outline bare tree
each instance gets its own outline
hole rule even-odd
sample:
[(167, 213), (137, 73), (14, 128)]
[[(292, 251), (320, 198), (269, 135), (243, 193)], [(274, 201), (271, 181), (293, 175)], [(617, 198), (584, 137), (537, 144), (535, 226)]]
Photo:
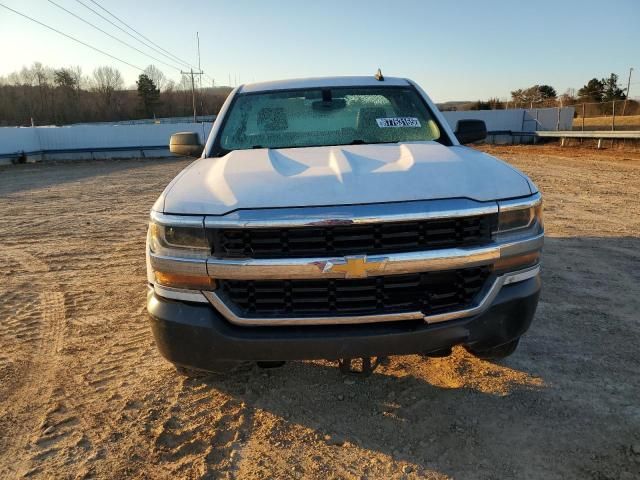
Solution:
[(75, 66), (68, 69), (73, 77), (76, 89), (78, 92), (82, 89), (84, 85), (82, 85), (86, 82), (86, 78), (83, 75), (82, 68), (78, 65)]
[[(149, 114), (140, 108), (140, 97), (136, 86), (126, 88), (120, 73), (115, 68), (101, 67), (88, 76), (84, 76), (80, 67), (52, 68), (42, 64), (37, 63), (0, 77), (0, 125), (26, 125), (62, 124), (142, 118)], [(164, 77), (163, 89), (153, 106), (152, 112), (158, 117), (191, 115), (192, 111), (191, 86), (190, 76), (176, 77), (176, 81)], [(230, 89), (226, 88), (205, 88), (200, 91), (202, 110), (204, 115), (218, 112)]]
[(104, 106), (108, 108), (112, 106), (113, 102), (113, 96), (114, 92), (123, 88), (124, 83), (120, 72), (115, 68), (107, 66), (103, 66), (95, 69), (93, 73), (93, 77), (91, 83), (91, 90), (99, 94), (104, 104)]
[(162, 91), (166, 84), (166, 77), (164, 73), (159, 69), (153, 65), (149, 65), (144, 71), (143, 73), (151, 80), (158, 90)]
[(191, 89), (191, 80), (189, 76), (187, 75), (181, 75), (180, 81), (177, 86), (177, 89), (183, 91), (190, 91)]
[(175, 81), (170, 79), (170, 80), (167, 81), (164, 87), (164, 91), (167, 92), (172, 92), (176, 89), (176, 85)]

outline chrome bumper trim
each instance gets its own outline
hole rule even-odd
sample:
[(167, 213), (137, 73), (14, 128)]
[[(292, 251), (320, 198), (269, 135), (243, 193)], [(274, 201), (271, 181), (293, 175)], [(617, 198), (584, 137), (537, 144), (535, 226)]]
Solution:
[[(528, 239), (487, 246), (463, 248), (454, 248), (394, 254), (366, 256), (366, 263), (379, 265), (368, 272), (368, 276), (375, 276), (458, 269), (491, 264), (500, 259), (538, 250), (543, 247), (544, 233)], [(328, 268), (327, 264), (336, 265), (345, 264), (345, 257), (329, 258), (319, 258), (251, 259), (221, 259), (210, 257), (206, 262), (207, 274), (214, 278), (234, 280), (295, 279), (332, 278), (345, 278), (346, 272)]]
[(525, 208), (534, 207), (538, 205), (542, 202), (542, 195), (538, 192), (530, 196), (522, 198), (507, 200), (502, 200), (498, 201), (499, 208), (500, 212), (507, 211), (516, 210)]
[(198, 276), (207, 276), (207, 266), (206, 259), (194, 259), (177, 257), (163, 256), (148, 252), (150, 263), (153, 271), (169, 272), (179, 274)]
[(251, 318), (241, 317), (234, 313), (214, 291), (203, 291), (202, 293), (216, 310), (220, 313), (231, 323), (242, 326), (282, 326), (356, 324), (375, 323), (423, 319), (426, 323), (431, 324), (477, 315), (488, 309), (504, 285), (515, 283), (537, 276), (540, 271), (540, 265), (536, 266), (497, 277), (491, 285), (486, 288), (483, 296), (476, 305), (467, 309), (451, 312), (426, 316), (420, 311), (390, 314), (354, 316), (315, 317)]
[(149, 289), (153, 290), (157, 296), (165, 298), (198, 303), (208, 303), (208, 300), (201, 291), (171, 288), (158, 285), (149, 285)]
[(443, 199), (354, 205), (279, 208), (244, 210), (239, 210), (220, 216), (205, 215), (204, 222), (205, 228), (281, 228), (315, 226), (328, 226), (412, 221), (447, 218), (454, 218), (480, 215), (497, 214), (499, 209), (497, 201), (482, 202), (461, 198), (456, 199)]
[(202, 228), (204, 223), (204, 216), (200, 215), (177, 215), (165, 214), (152, 210), (150, 213), (150, 221), (157, 224), (165, 226), (173, 226), (197, 228)]
[[(349, 257), (336, 257), (265, 259), (220, 259), (212, 257), (205, 259), (194, 259), (162, 256), (149, 252), (149, 259), (153, 270), (196, 276), (207, 275), (212, 277), (233, 280), (344, 278), (347, 274), (339, 269), (326, 268), (329, 265), (340, 265), (345, 263)], [(442, 249), (419, 252), (366, 256), (365, 261), (369, 264), (377, 264), (377, 268), (366, 271), (368, 276), (375, 276), (456, 269), (492, 264), (499, 259), (515, 256), (541, 249), (544, 241), (544, 233), (525, 239), (479, 247)]]

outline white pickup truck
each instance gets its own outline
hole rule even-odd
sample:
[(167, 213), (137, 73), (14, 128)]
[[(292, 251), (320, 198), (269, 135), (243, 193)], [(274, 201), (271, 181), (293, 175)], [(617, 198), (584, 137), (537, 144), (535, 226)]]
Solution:
[(455, 134), (424, 91), (410, 79), (386, 78), (379, 74), (374, 77), (331, 77), (256, 83), (237, 87), (225, 101), (204, 147), (195, 133), (175, 134), (169, 143), (172, 153), (201, 157), (177, 175), (153, 205), (146, 249), (149, 288), (147, 308), (159, 352), (180, 369), (223, 370), (245, 361), (275, 366), (289, 359), (337, 359), (346, 371), (353, 369), (351, 359), (362, 359), (361, 371), (369, 374), (376, 364), (371, 359), (398, 354), (448, 355), (456, 344), (483, 358), (499, 358), (511, 354), (534, 317), (541, 285), (539, 261), (544, 237), (541, 196), (533, 182), (515, 168), (487, 154), (460, 145), (485, 138), (485, 123), (475, 120), (459, 121)]

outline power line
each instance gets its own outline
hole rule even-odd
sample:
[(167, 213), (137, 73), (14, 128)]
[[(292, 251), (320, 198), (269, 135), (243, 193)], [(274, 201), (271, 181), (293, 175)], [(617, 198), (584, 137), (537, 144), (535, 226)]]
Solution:
[[(132, 27), (107, 9), (94, 0), (89, 0), (99, 8), (144, 39), (156, 47), (154, 50), (160, 49), (162, 54), (166, 57), (170, 58), (173, 57), (173, 60), (178, 62), (191, 68), (195, 68), (194, 66), (178, 57), (160, 46)], [(89, 7), (79, 0), (75, 0), (84, 5), (95, 13), (119, 28), (124, 31), (129, 35), (148, 46), (149, 48), (153, 48), (141, 40), (138, 39), (115, 24)]]
[(182, 69), (173, 65), (167, 63), (149, 54), (148, 54), (134, 46), (120, 39), (83, 18), (58, 4), (52, 0), (47, 0), (52, 4), (76, 18), (117, 41), (124, 45), (129, 47), (146, 56), (171, 68), (173, 68), (179, 71)]
[(119, 58), (104, 51), (87, 43), (61, 31), (27, 15), (11, 8), (1, 3), (0, 2), (0, 6), (16, 14), (34, 22), (46, 28), (66, 37), (113, 59), (129, 66), (138, 70), (143, 71), (141, 67), (137, 66)]
[[(138, 38), (97, 11), (87, 4), (80, 0), (76, 0), (77, 4), (78, 3), (118, 29), (138, 42), (139, 42), (155, 52), (165, 57), (170, 59), (172, 61), (176, 61), (183, 65), (189, 66), (191, 65), (183, 61), (178, 58), (174, 59)], [(173, 68), (177, 67), (171, 66)], [(144, 55), (151, 56), (146, 54)], [(179, 68), (176, 69), (180, 70)]]
[[(139, 42), (166, 57), (190, 68), (197, 69), (190, 63), (173, 54), (159, 45), (125, 22), (95, 0), (88, 0), (92, 3), (126, 27), (147, 41), (141, 40), (107, 18), (80, 0), (75, 0), (97, 15)], [(213, 82), (214, 80), (212, 77), (205, 73), (203, 74)], [(153, 45), (153, 47), (147, 43), (148, 42)], [(199, 67), (198, 70), (202, 71)]]

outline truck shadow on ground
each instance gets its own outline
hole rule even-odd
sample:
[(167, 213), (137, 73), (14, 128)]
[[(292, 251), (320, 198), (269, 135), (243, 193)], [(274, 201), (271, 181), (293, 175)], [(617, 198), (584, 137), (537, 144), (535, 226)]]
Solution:
[[(376, 458), (381, 466), (396, 462), (411, 464), (416, 471), (449, 471), (455, 465), (493, 460), (479, 458), (487, 453), (484, 438), (501, 438), (500, 442), (512, 442), (517, 449), (521, 439), (505, 433), (504, 424), (518, 421), (521, 412), (540, 402), (546, 402), (544, 381), (535, 375), (514, 370), (508, 366), (476, 360), (461, 349), (456, 349), (452, 357), (445, 359), (429, 359), (419, 356), (395, 357), (369, 377), (357, 377), (341, 374), (333, 362), (291, 362), (278, 369), (261, 370), (257, 368), (228, 377), (212, 376), (185, 381), (184, 389), (209, 390), (213, 395), (222, 394), (244, 409), (243, 432), (237, 433), (240, 439), (269, 443), (278, 456), (289, 457), (287, 463), (297, 466), (300, 452), (290, 451), (303, 437), (306, 450), (339, 459), (344, 456), (345, 468), (351, 463), (363, 466)], [(219, 425), (217, 430), (224, 430), (225, 426)], [(210, 439), (215, 442), (215, 433)]]

